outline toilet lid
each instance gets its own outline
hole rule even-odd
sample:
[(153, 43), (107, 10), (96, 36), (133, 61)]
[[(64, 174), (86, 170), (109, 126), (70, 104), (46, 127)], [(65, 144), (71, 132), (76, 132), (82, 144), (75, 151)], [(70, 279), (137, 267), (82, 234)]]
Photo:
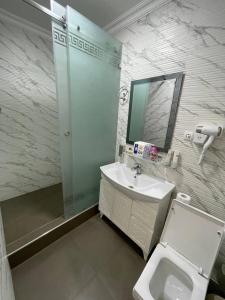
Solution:
[(202, 269), (202, 272), (205, 277), (209, 278), (222, 241), (224, 230), (224, 222), (219, 219), (208, 214), (194, 207), (177, 200), (173, 200), (161, 237), (161, 242), (166, 243), (176, 251), (186, 258), (200, 270)]

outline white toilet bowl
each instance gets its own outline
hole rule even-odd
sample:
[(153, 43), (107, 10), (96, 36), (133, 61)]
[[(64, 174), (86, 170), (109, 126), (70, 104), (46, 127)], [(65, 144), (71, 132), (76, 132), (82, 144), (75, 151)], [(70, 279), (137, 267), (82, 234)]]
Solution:
[(220, 246), (224, 229), (224, 222), (188, 205), (174, 199), (161, 237), (161, 241), (157, 246), (145, 268), (133, 289), (133, 295), (135, 300), (205, 300), (207, 289), (211, 271)]
[(169, 246), (165, 247), (160, 244), (158, 244), (149, 261), (134, 288), (133, 291), (134, 298), (140, 300), (198, 300), (205, 299), (208, 284), (208, 280), (196, 272), (196, 269), (190, 262), (180, 255)]

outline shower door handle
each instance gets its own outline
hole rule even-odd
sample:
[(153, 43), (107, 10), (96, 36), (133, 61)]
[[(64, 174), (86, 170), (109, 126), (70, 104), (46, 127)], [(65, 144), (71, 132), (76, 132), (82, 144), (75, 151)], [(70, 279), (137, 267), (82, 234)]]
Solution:
[(66, 137), (70, 136), (70, 131), (65, 131), (64, 134)]

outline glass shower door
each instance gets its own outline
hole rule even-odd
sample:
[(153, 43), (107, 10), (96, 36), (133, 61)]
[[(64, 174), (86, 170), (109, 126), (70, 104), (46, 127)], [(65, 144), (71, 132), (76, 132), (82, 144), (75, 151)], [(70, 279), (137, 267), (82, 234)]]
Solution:
[[(67, 69), (68, 86), (69, 112), (68, 116), (70, 124), (70, 135), (71, 157), (68, 157), (68, 150), (67, 153), (67, 161), (70, 160), (72, 173), (71, 178), (71, 184), (70, 188), (72, 192), (72, 196), (65, 199), (65, 212), (66, 216), (74, 215), (90, 207), (98, 202), (100, 177), (100, 166), (114, 161), (116, 140), (116, 133), (118, 110), (118, 96), (120, 76), (121, 43), (113, 38), (108, 34), (92, 22), (67, 5), (66, 10), (67, 27), (66, 31), (67, 39)], [(64, 126), (65, 120), (61, 119), (60, 126)], [(68, 168), (68, 165), (62, 163), (62, 168)], [(63, 144), (61, 152), (63, 155)], [(61, 83), (57, 81), (57, 86)]]

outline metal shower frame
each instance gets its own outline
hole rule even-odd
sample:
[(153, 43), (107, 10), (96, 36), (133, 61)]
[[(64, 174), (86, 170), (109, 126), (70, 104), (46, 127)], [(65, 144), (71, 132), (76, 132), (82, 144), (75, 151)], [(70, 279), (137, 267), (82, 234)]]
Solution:
[(58, 23), (65, 29), (67, 26), (66, 21), (66, 17), (64, 16), (61, 17), (57, 15), (49, 9), (39, 4), (33, 0), (22, 0), (22, 1), (31, 6), (46, 14), (52, 18)]

